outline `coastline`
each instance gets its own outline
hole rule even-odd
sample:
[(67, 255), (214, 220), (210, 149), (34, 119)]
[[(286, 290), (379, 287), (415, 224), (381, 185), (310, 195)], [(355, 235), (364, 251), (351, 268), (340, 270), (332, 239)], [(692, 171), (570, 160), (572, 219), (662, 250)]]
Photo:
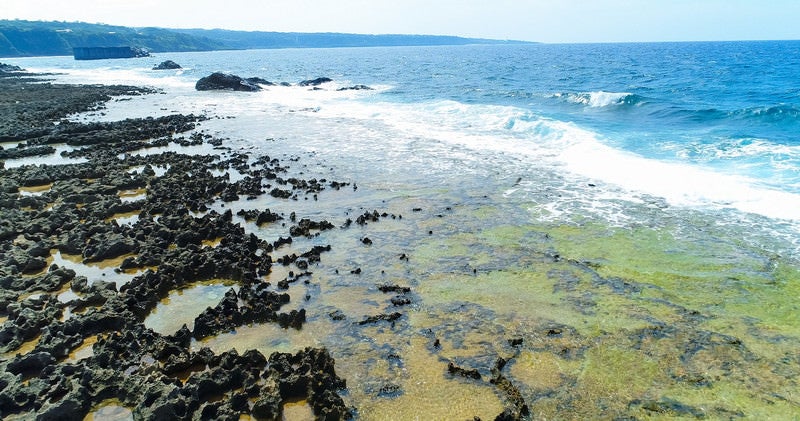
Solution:
[[(33, 408), (35, 413), (88, 412), (112, 397), (145, 419), (171, 412), (178, 418), (201, 414), (237, 419), (241, 413), (264, 418), (287, 402), (306, 397), (318, 417), (329, 407), (334, 420), (351, 411), (361, 419), (381, 419), (423, 408), (433, 415), (444, 409), (490, 418), (627, 416), (750, 417), (793, 414), (798, 408), (793, 377), (800, 364), (792, 355), (799, 338), (790, 318), (798, 271), (728, 240), (702, 248), (672, 232), (641, 228), (637, 231), (587, 224), (519, 224), (516, 213), (483, 196), (465, 200), (454, 193), (441, 199), (389, 200), (385, 209), (354, 209), (342, 220), (291, 218), (292, 209), (332, 194), (355, 193), (356, 183), (289, 177), (297, 163), (249, 156), (198, 130), (184, 138), (204, 117), (174, 116), (107, 124), (66, 124), (40, 138), (83, 146), (66, 154), (89, 162), (34, 169), (4, 168), (4, 211), (10, 224), (1, 238), (15, 264), (3, 263), (6, 318), (3, 326), (6, 368), (3, 408)], [(290, 338), (304, 331), (322, 334), (345, 332), (355, 338), (348, 346), (359, 354), (332, 359), (322, 350), (309, 350), (275, 356), (275, 372), (265, 368), (275, 354), (202, 350), (202, 344), (224, 348), (224, 343), (199, 341), (236, 329), (226, 340), (234, 343), (263, 322)], [(200, 282), (239, 285), (235, 296), (227, 293), (189, 329), (162, 335), (145, 327), (145, 320), (162, 299)], [(54, 248), (87, 264), (117, 258), (119, 271), (138, 273), (116, 290), (101, 280), (84, 280), (63, 270), (49, 270), (47, 257)], [(262, 226), (282, 226), (292, 240), (256, 237), (236, 223), (238, 215), (217, 210), (222, 203), (229, 209), (249, 197), (255, 198), (241, 218)], [(203, 149), (206, 154), (132, 154), (138, 149), (171, 143)], [(291, 370), (305, 362), (324, 373), (324, 390), (303, 393), (299, 385), (318, 381)], [(79, 375), (92, 377), (92, 390), (66, 387), (61, 379)], [(71, 363), (61, 359), (90, 344), (93, 355)], [(24, 332), (11, 322), (23, 315), (37, 322)], [(459, 230), (479, 219), (487, 228), (476, 233)], [(249, 383), (252, 377), (273, 379), (281, 388)], [(401, 248), (387, 239), (400, 233), (412, 239)], [(115, 222), (115, 215), (137, 214), (134, 225)], [(335, 309), (329, 313), (305, 313), (304, 299), (314, 309)], [(265, 199), (284, 211), (274, 213), (259, 206)], [(182, 398), (168, 402), (166, 388)], [(369, 405), (347, 407), (356, 397)], [(316, 393), (331, 399), (318, 407)], [(26, 381), (38, 387), (35, 393), (22, 386)], [(261, 287), (267, 274), (274, 288)], [(43, 397), (52, 404), (35, 409)], [(21, 359), (12, 354), (32, 347)], [(431, 387), (414, 387), (421, 378)], [(106, 88), (76, 87), (77, 92)], [(774, 304), (762, 310), (762, 299)], [(67, 308), (72, 316), (60, 322)], [(471, 392), (473, 400), (458, 397)]]

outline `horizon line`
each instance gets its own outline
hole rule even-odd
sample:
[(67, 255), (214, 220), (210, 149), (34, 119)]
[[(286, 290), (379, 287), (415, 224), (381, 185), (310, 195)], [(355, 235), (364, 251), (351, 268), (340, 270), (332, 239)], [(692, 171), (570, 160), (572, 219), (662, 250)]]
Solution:
[(354, 32), (320, 31), (282, 31), (255, 29), (233, 29), (221, 27), (206, 28), (202, 27), (189, 27), (183, 28), (156, 26), (131, 26), (98, 22), (76, 21), (42, 20), (15, 19), (0, 19), (0, 22), (14, 22), (49, 23), (82, 24), (114, 27), (134, 29), (158, 29), (174, 31), (190, 30), (207, 31), (223, 31), (253, 33), (291, 34), (334, 34), (368, 36), (400, 36), (445, 37), (458, 38), (468, 40), (493, 41), (500, 43), (536, 44), (553, 45), (607, 44), (634, 44), (669, 43), (705, 43), (746, 42), (787, 42), (800, 41), (800, 39), (759, 38), (745, 39), (693, 39), (671, 40), (611, 40), (589, 41), (537, 41), (508, 38), (495, 38), (483, 36), (475, 36), (444, 34), (420, 33), (376, 33)]

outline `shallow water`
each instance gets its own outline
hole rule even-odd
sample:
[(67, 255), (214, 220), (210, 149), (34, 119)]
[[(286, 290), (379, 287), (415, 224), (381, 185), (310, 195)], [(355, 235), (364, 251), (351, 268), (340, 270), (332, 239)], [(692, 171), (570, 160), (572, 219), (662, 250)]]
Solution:
[(138, 189), (123, 190), (118, 192), (118, 196), (123, 203), (134, 202), (146, 199), (146, 189), (142, 188)]
[[(322, 196), (319, 203), (309, 204), (317, 214), (336, 216), (334, 206), (361, 201), (403, 216), (402, 220), (387, 218), (364, 227), (324, 232), (312, 240), (296, 240), (291, 249), (302, 250), (304, 244), (334, 244), (313, 270), (312, 283), (320, 285), (302, 305), (311, 316), (302, 331), (284, 330), (271, 325), (247, 327), (197, 344), (216, 350), (257, 348), (265, 353), (297, 351), (307, 346), (326, 346), (337, 360), (337, 372), (348, 380), (347, 401), (357, 407), (362, 419), (413, 419), (421, 413), (435, 417), (456, 409), (463, 419), (479, 414), (483, 418), (502, 410), (497, 391), (487, 380), (497, 357), (509, 360), (505, 373), (521, 391), (536, 417), (595, 416), (601, 403), (608, 414), (654, 414), (643, 407), (667, 405), (673, 398), (714, 418), (728, 411), (754, 416), (794, 413), (798, 403), (792, 375), (800, 366), (791, 356), (800, 339), (795, 320), (798, 274), (791, 264), (746, 245), (707, 219), (705, 230), (690, 231), (684, 226), (634, 226), (623, 228), (591, 223), (559, 225), (532, 221), (526, 203), (512, 204), (455, 188), (392, 194), (392, 199), (362, 182), (357, 192), (345, 192), (333, 205)], [(377, 291), (379, 283), (411, 286), (412, 306), (395, 309), (388, 301), (394, 295)], [(482, 382), (455, 378), (447, 373), (448, 361), (482, 372)], [(381, 323), (359, 327), (355, 324), (366, 317), (396, 311), (404, 314), (395, 324)], [(347, 317), (341, 321), (332, 320), (329, 314), (338, 310)], [(765, 365), (782, 366), (782, 373), (764, 369)], [(373, 241), (370, 247), (359, 243), (365, 235)], [(522, 339), (520, 347), (509, 346), (510, 339)], [(775, 392), (783, 398), (777, 403), (770, 396)], [(361, 267), (360, 276), (349, 272)], [(436, 337), (441, 347), (431, 346)]]
[(75, 147), (63, 144), (50, 145), (55, 148), (55, 152), (49, 155), (28, 157), (15, 159), (3, 160), (5, 168), (15, 168), (27, 165), (53, 165), (76, 164), (88, 162), (88, 160), (84, 158), (69, 158), (61, 156), (62, 152), (71, 152), (75, 150)]
[(145, 319), (144, 325), (149, 328), (163, 335), (171, 335), (178, 331), (185, 324), (189, 329), (193, 329), (195, 318), (207, 308), (216, 306), (230, 289), (239, 290), (232, 281), (224, 280), (212, 280), (191, 284), (179, 290), (173, 291), (158, 304)]
[[(94, 355), (93, 350), (93, 346), (97, 341), (97, 336), (85, 339), (82, 344), (72, 350), (66, 359), (66, 362), (74, 363), (86, 358), (92, 357)], [(96, 420), (99, 415), (96, 415), (95, 418)]]
[[(117, 225), (134, 225), (139, 219), (140, 211), (131, 211), (133, 212), (128, 212), (116, 214), (107, 219), (106, 222), (116, 221)], [(134, 200), (142, 200), (147, 196), (145, 195), (139, 198)]]
[(50, 191), (52, 187), (52, 183), (38, 186), (29, 186), (25, 187), (21, 186), (19, 189), (20, 196), (40, 196)]
[(25, 355), (29, 353), (35, 349), (41, 339), (41, 335), (36, 337), (21, 344), (17, 349), (13, 350), (1, 355), (5, 359), (9, 359), (13, 358), (18, 355)]
[(132, 255), (125, 255), (112, 259), (95, 262), (83, 262), (83, 256), (75, 255), (62, 254), (59, 250), (54, 250), (47, 262), (61, 267), (74, 270), (79, 275), (86, 277), (89, 285), (98, 280), (109, 282), (114, 282), (118, 288), (129, 282), (136, 276), (142, 273), (145, 270), (131, 272), (123, 271), (118, 269), (124, 260)]
[(123, 406), (118, 400), (112, 399), (104, 402), (92, 410), (84, 419), (84, 421), (128, 421), (134, 419), (132, 410)]

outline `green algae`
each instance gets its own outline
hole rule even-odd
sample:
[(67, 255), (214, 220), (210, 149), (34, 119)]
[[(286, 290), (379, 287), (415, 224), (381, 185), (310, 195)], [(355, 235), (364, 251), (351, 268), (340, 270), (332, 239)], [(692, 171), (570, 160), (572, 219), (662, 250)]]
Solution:
[(575, 393), (588, 404), (596, 405), (602, 401), (602, 406), (618, 411), (623, 411), (629, 402), (642, 397), (657, 383), (659, 377), (664, 375), (659, 369), (658, 362), (639, 353), (634, 350), (604, 343), (589, 350), (586, 354), (583, 367), (577, 379), (577, 389)]
[[(442, 339), (442, 355), (468, 360), (482, 353), (512, 358), (510, 377), (520, 386), (535, 418), (557, 418), (566, 413), (586, 417), (630, 415), (650, 419), (703, 416), (795, 419), (800, 410), (795, 378), (800, 372), (800, 360), (792, 356), (800, 342), (797, 320), (799, 273), (792, 263), (723, 237), (696, 232), (687, 238), (668, 228), (615, 228), (592, 223), (581, 226), (492, 225), (475, 234), (465, 233), (423, 242), (417, 250), (426, 265), (440, 263), (444, 270), (425, 273), (417, 289), (426, 312), (447, 313), (455, 302), (478, 306), (489, 311), (486, 322), (472, 329), (484, 333), (453, 347)], [(496, 344), (496, 336), (520, 337), (523, 349), (515, 356)], [(540, 333), (554, 323), (569, 329), (554, 339)], [(452, 313), (438, 323), (423, 324), (434, 331), (445, 331), (446, 319), (465, 321)], [(496, 346), (477, 346), (493, 342)]]
[[(800, 339), (800, 324), (796, 323), (800, 302), (800, 270), (787, 263), (777, 263), (775, 257), (760, 255), (755, 252), (724, 241), (700, 243), (682, 239), (665, 230), (649, 229), (610, 229), (596, 226), (570, 227), (551, 229), (555, 247), (565, 258), (578, 259), (591, 262), (601, 276), (622, 278), (658, 287), (647, 291), (649, 296), (662, 299), (708, 314), (711, 318), (709, 326), (717, 329), (740, 324), (741, 320), (748, 319), (747, 325), (756, 327), (768, 335), (787, 335)], [(743, 333), (740, 327), (730, 333)]]
[(447, 364), (435, 355), (428, 352), (425, 348), (425, 342), (420, 338), (414, 338), (408, 344), (401, 358), (406, 362), (402, 374), (395, 379), (404, 393), (394, 398), (370, 400), (359, 408), (359, 415), (365, 419), (471, 419), (475, 417), (489, 420), (504, 410), (501, 401), (486, 381), (471, 381), (447, 377)]
[[(709, 418), (790, 418), (799, 411), (795, 377), (800, 376), (800, 360), (793, 356), (800, 340), (791, 318), (797, 296), (798, 271), (790, 264), (737, 242), (664, 228), (615, 228), (598, 224), (572, 225), (516, 224), (496, 218), (505, 213), (492, 206), (457, 207), (443, 218), (430, 216), (435, 203), (408, 199), (425, 211), (407, 214), (402, 220), (385, 218), (366, 227), (326, 232), (312, 240), (299, 240), (277, 254), (301, 251), (309, 244), (353, 244), (349, 247), (334, 247), (313, 270), (312, 288), (295, 284), (292, 297), (305, 288), (312, 298), (295, 304), (308, 310), (310, 319), (299, 332), (272, 326), (247, 326), (192, 345), (221, 350), (255, 348), (265, 353), (290, 352), (309, 346), (326, 346), (335, 358), (337, 371), (349, 381), (345, 401), (357, 408), (361, 419), (409, 419), (421, 415), (436, 418), (490, 419), (503, 410), (503, 395), (489, 380), (498, 359), (509, 362), (502, 372), (520, 391), (534, 419), (636, 417), (640, 419)], [(376, 290), (378, 284), (408, 285), (413, 305), (395, 309), (389, 301), (392, 296)], [(447, 374), (448, 362), (482, 374), (477, 382)], [(398, 322), (357, 325), (367, 317), (401, 311)], [(286, 275), (278, 269), (268, 279), (275, 282)], [(361, 242), (366, 235), (374, 242), (369, 246)], [(404, 208), (393, 203), (391, 207), (399, 214)]]

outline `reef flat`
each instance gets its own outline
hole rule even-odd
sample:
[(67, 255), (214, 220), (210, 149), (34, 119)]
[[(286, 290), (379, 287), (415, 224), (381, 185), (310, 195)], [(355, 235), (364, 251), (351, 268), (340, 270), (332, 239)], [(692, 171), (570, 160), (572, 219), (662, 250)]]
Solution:
[[(262, 149), (245, 149), (221, 135), (207, 133), (217, 117), (177, 114), (109, 122), (77, 122), (65, 118), (79, 112), (103, 113), (103, 107), (141, 95), (161, 95), (148, 89), (119, 86), (67, 86), (22, 80), (17, 76), (2, 78), (2, 183), (0, 187), (0, 321), (0, 412), (4, 418), (82, 419), (86, 416), (150, 419), (304, 419), (525, 419), (796, 418), (798, 413), (798, 269), (792, 260), (754, 247), (706, 215), (685, 212), (672, 220), (655, 203), (652, 222), (613, 227), (592, 220), (535, 218), (542, 205), (501, 200), (505, 191), (486, 189), (484, 179), (465, 174), (457, 186), (420, 187), (401, 179), (379, 190), (369, 180), (331, 179), (324, 156), (292, 149), (291, 141), (264, 140)], [(520, 183), (515, 174), (505, 174), (497, 185)]]

